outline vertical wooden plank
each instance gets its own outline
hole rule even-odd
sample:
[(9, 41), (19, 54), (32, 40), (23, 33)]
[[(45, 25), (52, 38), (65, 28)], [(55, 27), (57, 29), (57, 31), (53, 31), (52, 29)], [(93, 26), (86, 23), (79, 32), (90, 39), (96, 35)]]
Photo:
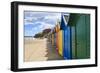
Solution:
[(86, 47), (87, 47), (86, 51), (86, 55), (87, 57), (85, 58), (90, 58), (90, 15), (88, 13), (85, 17), (86, 30), (86, 39), (87, 37), (86, 44), (87, 42)]
[(71, 29), (72, 38), (71, 36), (72, 40), (72, 59), (76, 59), (76, 55), (77, 57), (76, 52), (77, 54), (76, 47), (76, 43), (75, 45), (76, 40), (75, 37), (76, 39), (75, 34), (75, 26), (72, 26)]

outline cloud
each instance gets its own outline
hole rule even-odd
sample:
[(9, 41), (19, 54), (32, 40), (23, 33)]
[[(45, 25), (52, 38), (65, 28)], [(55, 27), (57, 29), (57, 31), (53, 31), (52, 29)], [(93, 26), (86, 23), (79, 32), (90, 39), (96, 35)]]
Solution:
[(60, 19), (61, 17), (61, 15), (59, 14), (54, 14), (56, 15), (50, 16), (51, 15), (45, 16), (45, 19), (52, 19), (50, 20)]
[(42, 12), (34, 12), (26, 11), (25, 14), (25, 24), (29, 24), (30, 22), (30, 24), (34, 23), (38, 21), (49, 22), (51, 21), (55, 22), (55, 20), (59, 19), (59, 21), (61, 17), (61, 13), (56, 13)]
[[(24, 20), (25, 30), (26, 35), (27, 35), (31, 34), (29, 35), (32, 36), (37, 33), (40, 32), (45, 29), (52, 28), (54, 27), (58, 19), (61, 20), (61, 13), (56, 13), (42, 12), (35, 12), (25, 11), (25, 12), (24, 16), (25, 14), (24, 18), (25, 16)], [(29, 32), (30, 33), (28, 33), (28, 32)]]
[(43, 22), (40, 24), (42, 24), (39, 28), (43, 29), (42, 30), (50, 28), (50, 29), (54, 27), (54, 25)]

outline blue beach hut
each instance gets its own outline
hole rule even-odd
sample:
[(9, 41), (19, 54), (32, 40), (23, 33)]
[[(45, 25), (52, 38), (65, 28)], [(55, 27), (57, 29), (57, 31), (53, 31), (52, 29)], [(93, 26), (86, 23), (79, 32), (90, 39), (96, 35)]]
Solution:
[(71, 48), (72, 50), (71, 45), (71, 27), (67, 25), (69, 24), (67, 24), (68, 20), (69, 14), (62, 14), (61, 19), (61, 24), (60, 29), (63, 30), (63, 35), (62, 33), (63, 37), (63, 55), (64, 59), (72, 59), (72, 53), (70, 52), (72, 52)]

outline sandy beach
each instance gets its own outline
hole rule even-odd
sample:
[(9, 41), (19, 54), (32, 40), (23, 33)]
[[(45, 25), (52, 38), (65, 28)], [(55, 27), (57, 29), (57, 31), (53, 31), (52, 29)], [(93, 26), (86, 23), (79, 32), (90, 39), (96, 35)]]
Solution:
[(25, 62), (36, 61), (42, 61), (55, 60), (63, 60), (63, 58), (57, 53), (56, 49), (51, 46), (50, 42), (48, 42), (46, 38), (42, 39), (28, 39), (26, 40), (25, 38), (24, 43), (24, 60)]

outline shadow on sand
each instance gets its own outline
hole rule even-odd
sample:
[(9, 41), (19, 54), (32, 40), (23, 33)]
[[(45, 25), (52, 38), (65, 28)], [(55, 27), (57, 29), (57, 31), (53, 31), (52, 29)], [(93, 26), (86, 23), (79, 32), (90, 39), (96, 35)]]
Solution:
[(48, 57), (48, 60), (64, 60), (62, 56), (59, 55), (56, 49), (56, 46), (52, 46), (52, 45), (47, 39), (47, 50), (48, 54), (47, 52), (46, 57)]

